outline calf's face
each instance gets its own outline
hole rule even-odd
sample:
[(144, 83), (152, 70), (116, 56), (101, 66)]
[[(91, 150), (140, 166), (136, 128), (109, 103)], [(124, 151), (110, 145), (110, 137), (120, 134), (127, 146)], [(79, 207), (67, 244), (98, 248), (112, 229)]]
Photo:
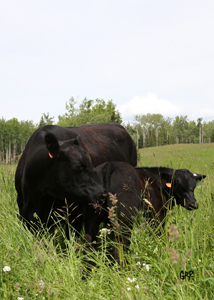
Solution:
[(175, 171), (173, 185), (174, 185), (173, 190), (173, 195), (176, 199), (176, 203), (179, 204), (189, 210), (197, 209), (198, 208), (198, 204), (194, 196), (194, 192), (196, 185), (197, 181), (200, 181), (207, 176), (203, 175), (197, 174), (192, 174), (189, 170), (183, 169)]

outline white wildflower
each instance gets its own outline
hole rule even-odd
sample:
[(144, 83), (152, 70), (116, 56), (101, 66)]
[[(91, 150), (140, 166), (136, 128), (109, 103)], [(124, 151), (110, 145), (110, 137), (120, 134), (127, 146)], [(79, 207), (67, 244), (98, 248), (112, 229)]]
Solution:
[(128, 281), (131, 283), (136, 281), (138, 279), (134, 278), (132, 279), (128, 278)]
[(106, 228), (102, 228), (100, 231), (99, 229), (100, 233), (100, 237), (104, 235), (110, 234), (110, 230)]
[(135, 288), (139, 289), (139, 285), (136, 285)]
[(141, 264), (140, 261), (139, 261), (135, 264), (138, 265), (140, 268)]
[(24, 298), (22, 297), (18, 297), (17, 300), (24, 300)]
[(131, 291), (131, 288), (127, 288), (127, 291)]
[(39, 281), (39, 286), (42, 287), (46, 286), (45, 285), (44, 281), (42, 280)]
[(110, 230), (106, 228), (103, 228), (99, 231), (102, 232), (106, 232), (110, 231)]
[(4, 272), (8, 272), (12, 270), (11, 269), (9, 266), (5, 266), (3, 269)]
[(149, 265), (147, 265), (145, 266), (147, 271), (149, 272)]

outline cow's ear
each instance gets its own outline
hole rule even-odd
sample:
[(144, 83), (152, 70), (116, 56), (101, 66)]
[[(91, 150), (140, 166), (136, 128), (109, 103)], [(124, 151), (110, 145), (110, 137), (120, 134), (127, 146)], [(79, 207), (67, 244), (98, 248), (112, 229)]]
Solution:
[(76, 138), (72, 140), (74, 145), (80, 145), (80, 140), (81, 140), (80, 136), (77, 136)]
[(167, 173), (161, 173), (160, 176), (162, 178), (167, 182), (169, 183), (170, 182), (171, 184), (172, 179), (172, 175)]
[(195, 177), (196, 181), (200, 181), (205, 178), (206, 178), (206, 175), (203, 175), (194, 173), (193, 176)]
[(45, 136), (45, 140), (46, 146), (49, 152), (49, 157), (52, 158), (58, 153), (59, 149), (59, 144), (57, 139), (56, 136), (51, 133), (47, 133)]

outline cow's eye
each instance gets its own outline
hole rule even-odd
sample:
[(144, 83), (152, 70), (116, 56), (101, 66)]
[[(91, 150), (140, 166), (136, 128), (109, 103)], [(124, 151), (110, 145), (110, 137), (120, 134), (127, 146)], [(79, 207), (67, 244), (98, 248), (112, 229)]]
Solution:
[(76, 169), (79, 171), (83, 170), (84, 166), (81, 164), (80, 164), (76, 166)]

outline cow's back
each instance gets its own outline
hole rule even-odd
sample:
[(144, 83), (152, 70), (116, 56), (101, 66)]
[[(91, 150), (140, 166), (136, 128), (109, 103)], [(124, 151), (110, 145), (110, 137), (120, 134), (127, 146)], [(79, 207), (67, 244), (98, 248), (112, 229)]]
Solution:
[(55, 125), (46, 125), (41, 127), (35, 131), (27, 143), (23, 153), (19, 161), (17, 171), (17, 176), (23, 172), (23, 169), (31, 156), (36, 155), (38, 149), (45, 146), (44, 136), (49, 132), (54, 134), (59, 142), (75, 138), (79, 135), (81, 139), (81, 145), (89, 154), (91, 156), (92, 162), (95, 167), (98, 165), (108, 161), (125, 161), (136, 167), (137, 162), (137, 156), (135, 144), (126, 130), (120, 125), (116, 123), (100, 123), (96, 124), (87, 124), (76, 127), (62, 127)]
[(116, 123), (97, 123), (93, 124), (88, 124), (82, 125), (78, 127), (68, 127), (69, 131), (70, 130), (81, 137), (82, 145), (88, 152), (92, 159), (92, 162), (95, 167), (105, 162), (116, 161), (127, 162), (134, 166), (138, 165), (137, 164), (137, 156), (136, 147), (131, 137), (124, 127)]

